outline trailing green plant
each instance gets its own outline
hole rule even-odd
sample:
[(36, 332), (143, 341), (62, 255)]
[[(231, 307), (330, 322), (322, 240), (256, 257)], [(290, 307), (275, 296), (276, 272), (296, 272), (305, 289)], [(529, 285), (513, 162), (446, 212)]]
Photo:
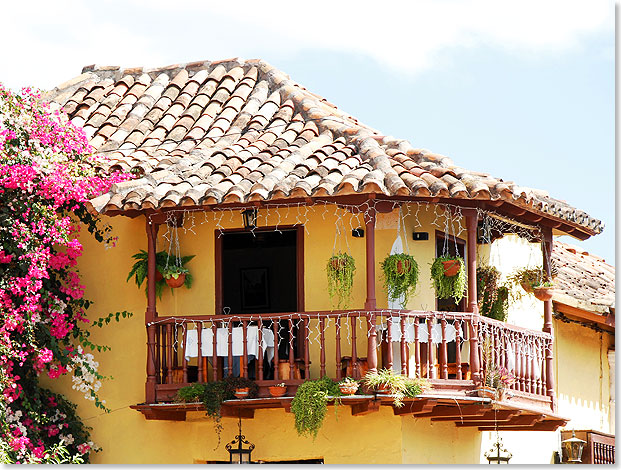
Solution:
[(350, 301), (353, 284), (355, 269), (355, 259), (346, 253), (339, 252), (338, 254), (332, 256), (327, 262), (326, 269), (328, 280), (328, 293), (331, 301), (336, 297), (337, 299), (336, 308), (346, 308)]
[(176, 395), (176, 402), (193, 403), (202, 402), (208, 416), (214, 420), (214, 429), (218, 438), (216, 449), (220, 444), (223, 427), (221, 423), (221, 406), (224, 401), (235, 399), (235, 389), (240, 388), (249, 388), (249, 398), (254, 398), (258, 396), (258, 385), (253, 381), (243, 377), (227, 377), (222, 380), (204, 383), (195, 383), (179, 389)]
[(325, 376), (319, 379), (306, 381), (299, 386), (295, 396), (291, 403), (291, 411), (295, 416), (295, 427), (299, 436), (309, 436), (315, 438), (324, 421), (327, 411), (327, 404), (331, 399), (335, 398), (335, 414), (336, 412), (342, 395), (339, 389), (338, 384), (328, 377)]
[(485, 265), (477, 266), (477, 294), (479, 310), (481, 315), (503, 321), (506, 321), (510, 290), (507, 286), (498, 286), (498, 282), (500, 278), (500, 272), (493, 266)]
[(397, 407), (402, 407), (404, 397), (413, 398), (419, 395), (430, 386), (429, 382), (425, 379), (419, 378), (412, 378), (404, 376), (400, 374), (396, 374), (390, 369), (382, 369), (375, 372), (369, 372), (363, 377), (362, 382), (367, 388), (374, 390), (385, 388), (389, 394), (393, 397), (393, 404)]
[[(431, 266), (431, 279), (432, 279), (437, 298), (442, 299), (446, 299), (453, 297), (456, 303), (460, 302), (464, 295), (466, 286), (466, 279), (465, 264), (463, 258), (450, 256), (442, 256), (435, 259)], [(446, 276), (443, 261), (459, 261), (459, 267), (458, 273), (454, 276)]]
[(358, 381), (350, 377), (347, 377), (343, 379), (337, 384), (342, 385), (357, 385), (358, 383)]
[(409, 300), (417, 285), (419, 274), (419, 268), (417, 263), (411, 255), (401, 253), (388, 255), (381, 264), (383, 272), (384, 288), (387, 292), (389, 301), (396, 301), (400, 300), (401, 307), (405, 308)]
[(490, 318), (502, 321), (506, 321), (507, 319), (509, 302), (510, 292), (508, 286), (500, 286), (497, 290), (495, 299), (488, 312), (481, 313)]
[[(128, 282), (133, 276), (137, 286), (140, 287), (148, 275), (148, 251), (141, 250), (131, 257), (136, 260), (129, 273), (126, 280)], [(162, 279), (156, 281), (156, 294), (160, 300), (166, 283), (165, 280), (166, 279), (165, 272), (169, 272), (169, 277), (173, 277), (174, 270), (176, 266), (174, 262), (167, 267), (167, 262), (170, 261), (167, 251), (160, 251), (156, 253), (156, 271), (162, 275)], [(195, 255), (190, 255), (181, 257), (180, 262), (181, 268), (185, 270), (184, 265), (192, 259)], [(191, 274), (187, 271), (184, 286), (190, 288), (193, 280)], [(145, 286), (145, 296), (147, 293), (147, 289)]]

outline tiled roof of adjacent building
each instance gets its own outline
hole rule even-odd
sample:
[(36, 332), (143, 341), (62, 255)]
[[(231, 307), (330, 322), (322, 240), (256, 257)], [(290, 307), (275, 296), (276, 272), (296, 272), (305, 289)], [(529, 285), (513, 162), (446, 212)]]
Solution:
[(555, 291), (553, 300), (573, 307), (598, 313), (607, 313), (615, 308), (615, 268), (607, 263), (603, 259), (593, 255), (576, 246), (555, 241), (552, 258), (558, 269), (558, 273), (555, 279)]
[(591, 235), (602, 231), (601, 222), (561, 201), (535, 190), (485, 174), (456, 166), (450, 158), (414, 147), (408, 141), (387, 136), (361, 123), (321, 97), (307, 90), (264, 61), (231, 59), (217, 62), (197, 62), (148, 70), (87, 66), (82, 74), (47, 93), (45, 97), (60, 104), (74, 123), (82, 126), (95, 149), (110, 158), (108, 168), (135, 172), (140, 178), (114, 186), (109, 193), (92, 200), (92, 207), (99, 212), (156, 209), (165, 207), (207, 205), (371, 193), (387, 196), (490, 200), (501, 200), (578, 226)]

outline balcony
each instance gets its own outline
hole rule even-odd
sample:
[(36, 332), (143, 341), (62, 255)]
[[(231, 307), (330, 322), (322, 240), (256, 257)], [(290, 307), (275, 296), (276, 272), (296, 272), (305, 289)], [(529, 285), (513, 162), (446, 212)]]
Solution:
[[(428, 378), (432, 387), (419, 397), (406, 400), (404, 408), (394, 408), (394, 415), (408, 414), (437, 421), (453, 421), (459, 427), (475, 426), (482, 430), (554, 430), (567, 422), (554, 414), (554, 403), (550, 382), (552, 372), (551, 335), (545, 332), (529, 330), (470, 313), (409, 311), (405, 310), (348, 310), (266, 314), (214, 316), (209, 315), (161, 317), (147, 325), (149, 340), (147, 394), (153, 400), (133, 407), (150, 419), (184, 420), (187, 412), (201, 410), (201, 404), (174, 404), (174, 397), (178, 389), (194, 382), (206, 382), (233, 375), (251, 378), (259, 384), (259, 399), (227, 400), (222, 409), (223, 416), (252, 418), (257, 408), (283, 408), (288, 411), (297, 387), (304, 379), (325, 376), (338, 380), (346, 376), (362, 377), (368, 368), (393, 368), (405, 375)], [(486, 338), (492, 344), (492, 363), (513, 371), (516, 379), (499, 400), (477, 397), (476, 384), (482, 375), (483, 345)], [(393, 406), (391, 398), (368, 394), (344, 398), (343, 403), (351, 406), (353, 416), (377, 411), (380, 406)], [(287, 385), (287, 397), (270, 398), (267, 386), (283, 382)]]

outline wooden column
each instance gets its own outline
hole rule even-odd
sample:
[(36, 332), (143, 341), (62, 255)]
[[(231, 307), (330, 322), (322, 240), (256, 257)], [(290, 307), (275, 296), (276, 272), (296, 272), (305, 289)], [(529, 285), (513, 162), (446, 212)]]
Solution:
[(147, 380), (145, 386), (145, 398), (146, 403), (156, 403), (156, 380), (155, 353), (157, 346), (155, 338), (156, 336), (156, 325), (148, 325), (157, 319), (156, 302), (156, 293), (155, 289), (156, 281), (156, 254), (157, 234), (159, 226), (152, 222), (147, 215), (146, 219), (147, 245), (148, 250), (147, 297), (147, 306), (145, 314), (145, 322), (147, 326)]
[[(366, 231), (365, 235), (366, 247), (366, 282), (367, 294), (364, 308), (368, 311), (372, 311), (376, 309), (375, 283), (375, 226), (376, 214), (374, 206), (370, 208), (365, 216)], [(377, 356), (376, 341), (377, 335), (375, 323), (376, 323), (375, 313), (367, 313), (368, 327), (369, 329), (367, 351), (368, 372), (377, 372)], [(356, 361), (357, 357), (352, 357), (352, 361)]]
[[(545, 351), (545, 361), (546, 365), (545, 369), (546, 381), (546, 395), (552, 398), (553, 409), (557, 408), (554, 393), (553, 358), (553, 352), (554, 336), (552, 318), (552, 300), (544, 301), (544, 320), (543, 331), (551, 334), (551, 341), (549, 346)], [(551, 258), (553, 247), (552, 229), (548, 227), (542, 227), (543, 237), (542, 247), (543, 255), (543, 268), (551, 280)]]
[[(476, 260), (477, 230), (478, 218), (476, 210), (462, 210), (466, 217), (467, 235), (467, 268), (468, 284), (467, 288), (468, 294), (468, 311), (478, 316), (476, 276)], [(478, 349), (478, 342), (477, 321), (468, 322), (469, 327), (470, 359), (471, 379), (477, 384), (481, 381), (480, 367)]]

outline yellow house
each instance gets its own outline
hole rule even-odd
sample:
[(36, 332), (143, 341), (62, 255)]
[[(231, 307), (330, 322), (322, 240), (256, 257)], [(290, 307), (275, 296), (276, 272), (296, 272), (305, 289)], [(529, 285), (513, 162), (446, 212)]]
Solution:
[[(47, 94), (83, 129), (97, 152), (109, 158), (105, 171), (126, 170), (137, 178), (113, 186), (110, 192), (91, 201), (89, 209), (110, 224), (119, 242), (108, 250), (85, 238), (80, 268), (94, 317), (119, 309), (134, 312), (133, 318), (95, 333), (93, 338), (113, 348), (99, 357), (100, 372), (114, 377), (101, 389), (111, 413), (100, 413), (65, 386), (102, 450), (92, 458), (93, 463), (213, 463), (230, 461), (225, 443), (242, 433), (254, 446), (251, 457), (254, 462), (393, 463), (486, 463), (496, 442), (511, 453), (511, 463), (552, 463), (561, 448), (561, 430), (594, 431), (600, 437), (614, 432), (614, 334), (614, 269), (600, 280), (594, 271), (579, 265), (567, 279), (565, 246), (552, 241), (554, 236), (568, 234), (583, 240), (602, 231), (600, 221), (541, 192), (456, 166), (451, 160), (371, 129), (261, 60), (198, 62), (149, 70), (86, 66), (83, 73)], [(394, 398), (366, 389), (331, 405), (316, 439), (296, 435), (291, 404), (299, 384), (325, 376), (339, 381), (349, 375), (357, 379), (381, 369), (428, 380), (429, 387), (419, 396), (405, 398), (403, 407), (395, 406)], [(504, 284), (515, 269), (541, 267), (540, 275), (557, 279), (554, 295), (541, 302), (514, 285), (502, 307), (505, 321), (482, 315), (484, 283), (477, 289), (477, 268), (495, 266)], [(192, 384), (216, 382), (227, 376), (247, 377), (258, 385), (258, 396), (224, 401), (219, 435), (200, 403), (178, 402), (177, 390)], [(383, 287), (383, 261), (391, 254), (411, 255), (419, 267), (418, 284), (410, 297), (389, 299)], [(468, 280), (453, 297), (438, 299), (429, 266), (441, 256), (462, 258), (455, 279)], [(345, 265), (332, 257), (345, 253), (356, 261), (350, 296), (328, 293), (327, 271), (341, 272)], [(158, 298), (158, 271), (174, 270), (190, 254), (191, 288), (164, 288)], [(145, 250), (146, 290), (125, 281), (139, 251)], [(584, 301), (581, 278), (606, 283), (613, 303), (600, 303), (597, 288)], [(499, 369), (516, 380), (486, 396), (480, 386)], [(268, 387), (285, 383), (285, 396), (273, 398)]]

